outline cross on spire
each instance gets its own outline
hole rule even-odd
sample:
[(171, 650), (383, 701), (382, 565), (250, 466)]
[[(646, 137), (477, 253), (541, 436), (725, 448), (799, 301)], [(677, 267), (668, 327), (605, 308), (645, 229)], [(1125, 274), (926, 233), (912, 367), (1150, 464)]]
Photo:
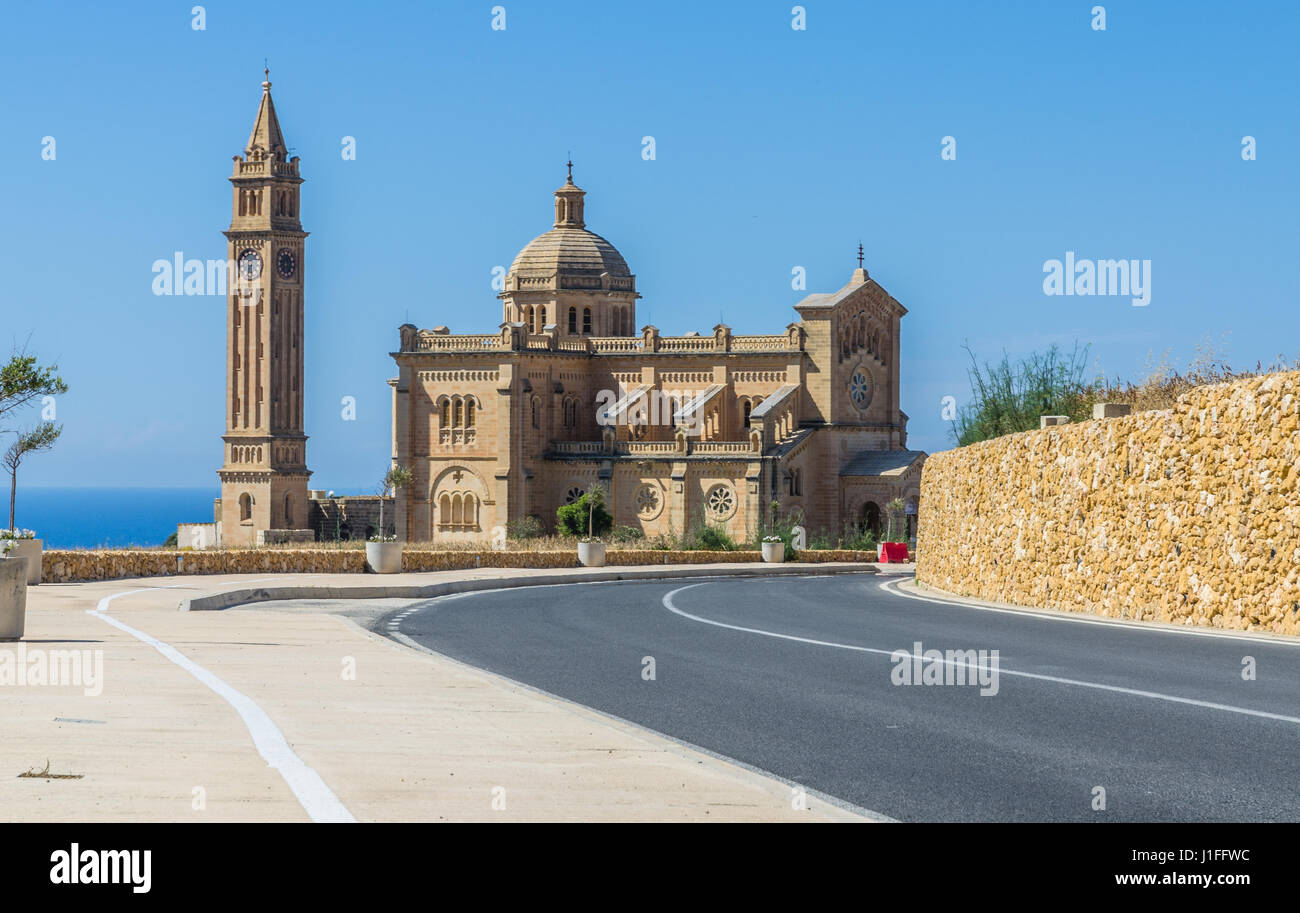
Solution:
[(858, 252), (857, 257), (859, 265), (859, 269), (863, 268), (864, 254), (864, 250), (861, 241), (858, 246)]
[(572, 171), (573, 163), (571, 160), (571, 151), (568, 154), (567, 169), (568, 167), (568, 182), (572, 184)]

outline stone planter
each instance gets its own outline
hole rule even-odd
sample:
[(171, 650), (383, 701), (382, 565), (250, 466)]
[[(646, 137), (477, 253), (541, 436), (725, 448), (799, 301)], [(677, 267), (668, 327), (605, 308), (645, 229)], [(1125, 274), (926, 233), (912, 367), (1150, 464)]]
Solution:
[(591, 542), (578, 542), (578, 559), (581, 565), (588, 567), (601, 567), (605, 566), (606, 545), (602, 542), (595, 541)]
[(783, 563), (785, 559), (785, 547), (783, 541), (771, 542), (761, 542), (762, 557), (764, 562), (769, 563)]
[(401, 572), (402, 556), (402, 544), (398, 542), (368, 542), (366, 544), (366, 561), (368, 570), (374, 573), (385, 574), (397, 573)]
[(24, 634), (28, 559), (18, 557), (0, 558), (0, 642), (20, 640)]
[(12, 541), (12, 547), (9, 552), (9, 558), (28, 558), (27, 571), (27, 583), (32, 586), (41, 583), (42, 571), (42, 561), (43, 539), (20, 539)]

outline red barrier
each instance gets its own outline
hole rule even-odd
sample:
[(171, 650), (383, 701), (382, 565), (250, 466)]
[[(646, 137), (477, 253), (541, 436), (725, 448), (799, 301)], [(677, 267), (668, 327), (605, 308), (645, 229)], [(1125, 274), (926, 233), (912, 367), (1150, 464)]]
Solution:
[(908, 560), (908, 548), (906, 543), (893, 542), (881, 543), (880, 551), (881, 553), (880, 561), (884, 563), (906, 563)]

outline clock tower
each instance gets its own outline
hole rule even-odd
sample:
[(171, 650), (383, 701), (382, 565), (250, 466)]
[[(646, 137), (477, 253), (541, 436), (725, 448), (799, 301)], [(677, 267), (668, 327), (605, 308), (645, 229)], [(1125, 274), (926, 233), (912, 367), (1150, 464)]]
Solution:
[(300, 186), (299, 157), (290, 158), (274, 108), (268, 71), (255, 121), (244, 155), (234, 157), (232, 211), (228, 240), (227, 352), (224, 459), (221, 471), (220, 542), (229, 545), (255, 545), (266, 530), (307, 530), (309, 472), (304, 457), (307, 438), (303, 431), (304, 249), (306, 236), (299, 219)]

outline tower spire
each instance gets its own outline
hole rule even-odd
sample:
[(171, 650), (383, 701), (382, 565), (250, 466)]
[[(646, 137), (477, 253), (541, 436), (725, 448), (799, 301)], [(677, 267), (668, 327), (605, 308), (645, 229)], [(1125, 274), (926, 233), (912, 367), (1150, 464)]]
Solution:
[(264, 69), (265, 78), (262, 84), (263, 93), (246, 149), (246, 154), (252, 156), (255, 150), (260, 150), (262, 154), (274, 157), (282, 161), (287, 158), (287, 148), (277, 117), (271, 95), (271, 83), (269, 79), (269, 64)]

